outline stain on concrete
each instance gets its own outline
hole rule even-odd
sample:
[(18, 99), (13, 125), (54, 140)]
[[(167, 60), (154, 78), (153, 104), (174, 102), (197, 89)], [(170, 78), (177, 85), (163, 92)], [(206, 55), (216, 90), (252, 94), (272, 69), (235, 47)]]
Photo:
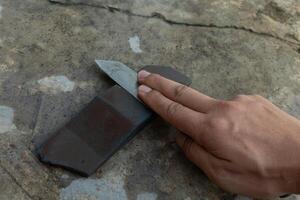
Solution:
[(0, 133), (5, 133), (10, 131), (14, 129), (16, 129), (16, 127), (13, 122), (14, 118), (14, 110), (12, 108), (5, 106), (0, 106)]
[(75, 83), (69, 80), (66, 76), (61, 75), (55, 76), (46, 77), (37, 81), (40, 86), (40, 90), (46, 93), (49, 93), (56, 94), (60, 92), (69, 92), (73, 90), (75, 85)]
[(156, 200), (157, 198), (157, 194), (153, 193), (150, 193), (146, 192), (144, 193), (138, 194), (137, 196), (137, 200)]
[(128, 39), (131, 48), (134, 53), (142, 53), (142, 51), (140, 47), (140, 39), (136, 34), (134, 37), (130, 37), (129, 40)]
[(60, 200), (66, 200), (83, 199), (96, 200), (100, 199), (111, 200), (127, 200), (127, 197), (126, 192), (123, 188), (124, 185), (124, 181), (122, 177), (111, 174), (111, 175), (98, 179), (79, 179), (74, 181), (67, 187), (61, 190), (60, 195)]

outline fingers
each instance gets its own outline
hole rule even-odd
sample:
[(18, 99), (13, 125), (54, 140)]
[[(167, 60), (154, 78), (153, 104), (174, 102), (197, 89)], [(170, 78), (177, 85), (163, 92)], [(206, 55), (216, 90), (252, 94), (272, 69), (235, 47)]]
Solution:
[(179, 146), (182, 150), (188, 159), (194, 163), (200, 168), (208, 175), (209, 175), (213, 172), (211, 170), (212, 168), (212, 162), (216, 162), (218, 160), (217, 159), (200, 146), (190, 138), (184, 135), (185, 134), (178, 133), (176, 139), (176, 141)]
[(139, 72), (138, 77), (140, 84), (143, 84), (162, 93), (166, 97), (183, 105), (199, 112), (206, 113), (217, 101), (217, 100), (203, 94), (189, 87), (173, 81), (156, 74), (151, 74), (148, 72), (143, 70)]
[(184, 106), (167, 98), (159, 92), (150, 88), (146, 86), (140, 86), (138, 91), (139, 93), (139, 97), (153, 110), (163, 118), (174, 126), (181, 131), (187, 133), (192, 138), (196, 140), (196, 132), (198, 136), (201, 130), (195, 130), (201, 125), (204, 120), (204, 114), (199, 113)]

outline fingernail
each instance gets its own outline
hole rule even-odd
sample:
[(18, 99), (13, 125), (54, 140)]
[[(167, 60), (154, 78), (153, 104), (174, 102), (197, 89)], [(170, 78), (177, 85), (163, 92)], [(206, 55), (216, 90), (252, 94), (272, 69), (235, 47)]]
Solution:
[(147, 86), (143, 85), (141, 85), (141, 87), (140, 85), (138, 89), (140, 93), (147, 93), (151, 91), (152, 89)]
[(141, 70), (138, 74), (138, 79), (140, 80), (142, 80), (151, 74), (147, 71), (143, 70)]

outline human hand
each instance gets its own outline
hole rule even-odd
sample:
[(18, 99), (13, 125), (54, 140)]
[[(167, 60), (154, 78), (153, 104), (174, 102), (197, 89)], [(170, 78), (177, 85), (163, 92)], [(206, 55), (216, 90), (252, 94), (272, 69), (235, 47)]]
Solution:
[(282, 111), (263, 97), (256, 95), (252, 96), (240, 95), (230, 101), (217, 100), (207, 96), (193, 89), (162, 77), (142, 70), (138, 75), (138, 80), (141, 85), (138, 90), (140, 98), (152, 109), (181, 132), (176, 139), (177, 143), (181, 147), (187, 158), (203, 170), (210, 179), (223, 189), (229, 192), (259, 198), (266, 198), (273, 197), (288, 193), (299, 193), (300, 189), (300, 122), (295, 118)]

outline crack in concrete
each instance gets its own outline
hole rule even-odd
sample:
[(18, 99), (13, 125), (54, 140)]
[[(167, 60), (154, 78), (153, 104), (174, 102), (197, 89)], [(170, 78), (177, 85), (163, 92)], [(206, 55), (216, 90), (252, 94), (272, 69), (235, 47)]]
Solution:
[(282, 38), (273, 34), (265, 32), (260, 32), (256, 31), (253, 29), (242, 26), (229, 25), (219, 26), (221, 25), (211, 24), (195, 23), (181, 22), (175, 21), (168, 19), (163, 15), (160, 13), (155, 12), (150, 15), (144, 15), (131, 12), (130, 10), (118, 8), (106, 5), (95, 4), (85, 3), (87, 2), (72, 3), (68, 3), (62, 2), (55, 0), (47, 0), (51, 3), (60, 5), (65, 6), (81, 6), (98, 8), (107, 10), (110, 12), (116, 12), (124, 14), (130, 16), (139, 17), (149, 19), (158, 19), (170, 25), (187, 26), (193, 27), (212, 28), (219, 29), (236, 30), (243, 31), (261, 36), (272, 38), (288, 44), (290, 45), (299, 47), (300, 43)]
[(2, 168), (5, 173), (7, 173), (7, 174), (17, 186), (21, 187), (20, 188), (29, 199), (34, 199), (34, 197), (30, 195), (30, 193), (24, 188), (23, 187), (11, 173), (0, 163), (0, 167)]

